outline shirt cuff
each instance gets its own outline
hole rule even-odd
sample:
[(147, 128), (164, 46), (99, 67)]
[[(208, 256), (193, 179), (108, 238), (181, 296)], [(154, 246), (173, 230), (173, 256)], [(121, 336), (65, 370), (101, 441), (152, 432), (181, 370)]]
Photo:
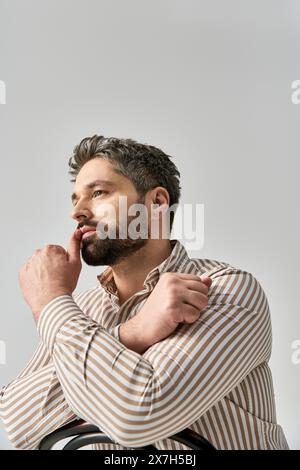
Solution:
[(37, 331), (46, 346), (48, 347), (50, 354), (52, 354), (57, 333), (64, 324), (74, 316), (83, 315), (82, 311), (74, 300), (71, 294), (63, 294), (53, 299), (47, 304), (45, 305), (40, 314), (37, 324)]
[(113, 336), (119, 341), (120, 341), (119, 333), (119, 329), (121, 325), (122, 324), (118, 324), (118, 325), (111, 329), (109, 333)]

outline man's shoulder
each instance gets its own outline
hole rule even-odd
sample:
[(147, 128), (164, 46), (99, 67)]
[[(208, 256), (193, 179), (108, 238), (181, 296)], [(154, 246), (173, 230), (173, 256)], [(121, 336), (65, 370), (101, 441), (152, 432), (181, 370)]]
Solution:
[(192, 269), (194, 273), (207, 276), (211, 276), (213, 280), (213, 278), (218, 277), (224, 275), (231, 274), (238, 275), (246, 277), (251, 277), (255, 278), (254, 274), (247, 270), (239, 266), (234, 265), (226, 261), (209, 258), (190, 258), (190, 261), (187, 267), (188, 269)]
[(248, 308), (260, 309), (261, 308), (268, 309), (268, 301), (263, 288), (259, 280), (252, 272), (224, 261), (214, 259), (202, 258), (190, 258), (190, 264), (192, 273), (201, 276), (205, 275), (211, 277), (212, 281), (210, 289), (211, 294), (209, 303), (214, 302), (238, 303)]
[(193, 268), (194, 273), (198, 273), (201, 275), (205, 275), (214, 277), (218, 274), (223, 274), (231, 272), (247, 272), (240, 268), (233, 265), (227, 262), (215, 259), (209, 258), (190, 258), (190, 262), (188, 268)]

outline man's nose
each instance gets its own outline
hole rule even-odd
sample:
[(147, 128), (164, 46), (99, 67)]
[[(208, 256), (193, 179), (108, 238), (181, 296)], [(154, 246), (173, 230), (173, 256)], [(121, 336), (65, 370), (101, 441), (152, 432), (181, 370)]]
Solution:
[(88, 218), (88, 219), (92, 218), (92, 214), (90, 210), (86, 208), (73, 208), (70, 213), (70, 217), (78, 222), (80, 222), (84, 219)]

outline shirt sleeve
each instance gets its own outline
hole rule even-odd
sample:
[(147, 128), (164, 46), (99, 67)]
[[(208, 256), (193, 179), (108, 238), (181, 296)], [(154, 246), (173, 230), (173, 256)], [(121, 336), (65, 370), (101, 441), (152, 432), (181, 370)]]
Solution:
[[(34, 353), (29, 361), (17, 377), (8, 384), (0, 389), (0, 417), (2, 421), (9, 440), (15, 448), (32, 450), (37, 449), (40, 442), (44, 436), (67, 423), (77, 418), (65, 400), (53, 363), (52, 359), (45, 345), (41, 339)], [(81, 293), (76, 297), (76, 301), (80, 299)]]
[(271, 350), (271, 329), (268, 303), (264, 291), (254, 276), (247, 272), (227, 267), (210, 274), (212, 280), (208, 304), (194, 324), (179, 324), (176, 330), (164, 340), (154, 344), (141, 355), (125, 347), (117, 338), (91, 319), (85, 317), (70, 295), (63, 295), (54, 299), (45, 306), (39, 318), (38, 331), (52, 356), (54, 365), (66, 399), (73, 411), (81, 418), (96, 425), (116, 443), (129, 447), (140, 447), (168, 437), (188, 427), (243, 380), (248, 373), (262, 362), (268, 360)]
[(18, 377), (2, 389), (0, 393), (0, 416), (2, 420), (9, 440), (15, 448), (19, 449), (34, 450), (38, 449), (39, 444), (43, 437), (56, 429), (77, 418), (65, 400), (64, 395), (59, 383), (53, 364), (49, 364), (21, 378)]

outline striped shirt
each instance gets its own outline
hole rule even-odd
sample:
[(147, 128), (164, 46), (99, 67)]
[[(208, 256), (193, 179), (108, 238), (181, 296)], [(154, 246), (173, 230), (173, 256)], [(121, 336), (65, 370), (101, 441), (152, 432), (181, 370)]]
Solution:
[[(267, 298), (259, 282), (251, 273), (217, 260), (190, 258), (180, 240), (170, 239), (172, 252), (163, 262), (148, 273), (142, 290), (136, 293), (120, 306), (111, 266), (97, 276), (97, 286), (75, 295), (62, 295), (52, 300), (43, 308), (37, 324), (40, 341), (32, 358), (20, 374), (0, 391), (0, 413), (9, 439), (15, 448), (36, 450), (43, 437), (67, 423), (80, 418), (97, 426), (111, 438), (114, 443), (94, 444), (91, 449), (128, 449), (153, 444), (157, 449), (190, 450), (186, 445), (174, 441), (169, 437), (188, 427), (206, 438), (218, 449), (289, 449), (282, 427), (277, 422), (272, 377), (268, 362), (270, 358), (272, 338), (270, 314)], [(193, 324), (181, 323), (171, 335), (149, 347), (142, 355), (123, 346), (119, 338), (119, 326), (139, 312), (163, 272), (179, 272), (210, 276), (212, 280), (207, 305)]]

